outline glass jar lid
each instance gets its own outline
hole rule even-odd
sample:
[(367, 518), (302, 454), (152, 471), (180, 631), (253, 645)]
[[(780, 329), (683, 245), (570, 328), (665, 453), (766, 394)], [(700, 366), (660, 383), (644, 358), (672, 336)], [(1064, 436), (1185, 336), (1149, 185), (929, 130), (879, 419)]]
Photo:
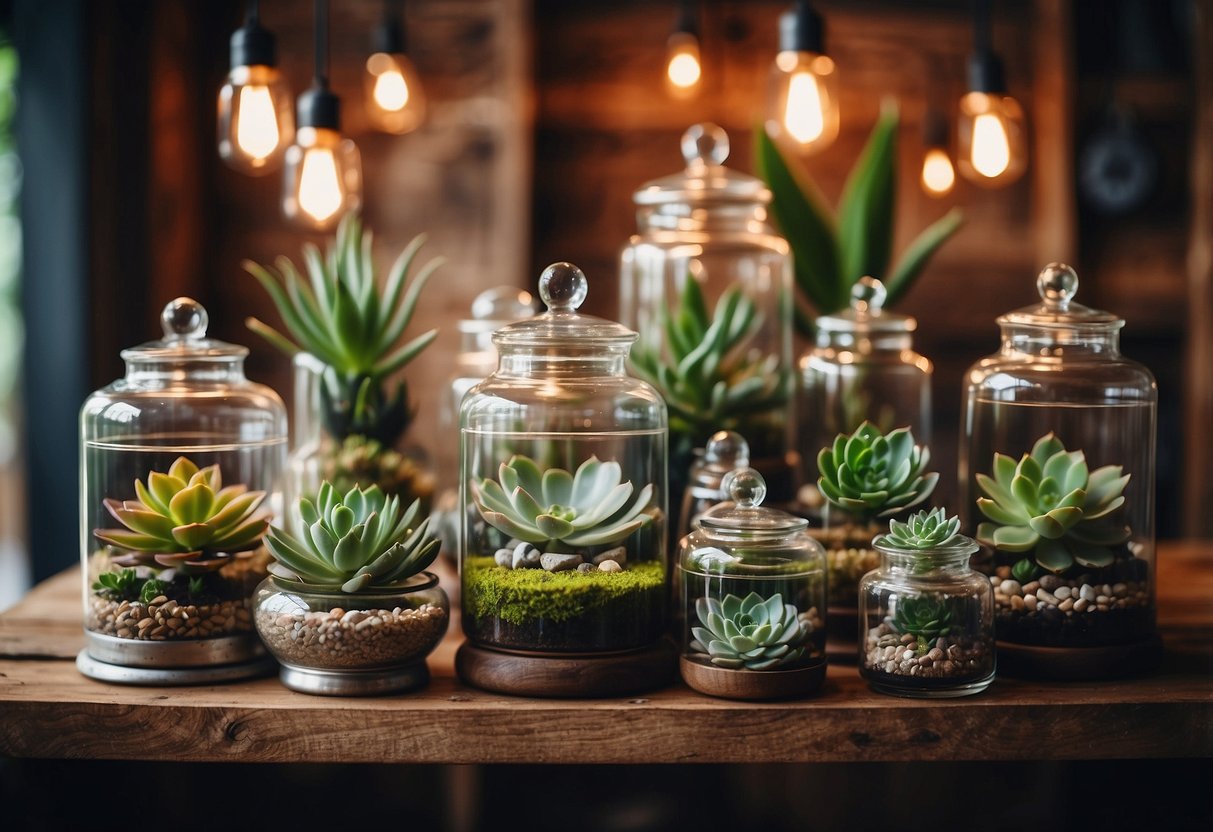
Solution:
[(1075, 270), (1067, 264), (1055, 262), (1047, 265), (1039, 273), (1036, 284), (1042, 302), (1037, 305), (1021, 308), (999, 317), (996, 321), (1001, 325), (1022, 325), (1052, 329), (1074, 329), (1092, 331), (1119, 330), (1125, 321), (1114, 314), (1075, 303), (1072, 299), (1078, 291), (1079, 281)]
[(532, 318), (509, 324), (497, 330), (492, 337), (495, 344), (502, 348), (529, 347), (576, 347), (579, 351), (612, 346), (627, 348), (637, 339), (638, 334), (615, 322), (576, 312), (588, 295), (588, 282), (583, 272), (571, 263), (559, 262), (546, 267), (539, 280), (539, 294), (548, 311)]
[(705, 122), (691, 126), (682, 136), (681, 149), (686, 165), (684, 171), (647, 182), (634, 193), (634, 203), (640, 206), (650, 206), (671, 203), (754, 203), (766, 204), (771, 201), (771, 193), (760, 179), (723, 166), (730, 149), (727, 133), (717, 125)]
[(163, 338), (125, 349), (120, 354), (131, 365), (164, 364), (202, 361), (215, 362), (229, 362), (242, 359), (249, 353), (246, 347), (206, 337), (209, 317), (204, 307), (197, 301), (187, 297), (180, 297), (168, 302), (161, 314), (161, 322), (164, 334)]
[(834, 314), (819, 317), (816, 322), (819, 333), (874, 333), (913, 332), (918, 325), (915, 318), (883, 309), (889, 293), (881, 280), (865, 275), (852, 286), (849, 308)]
[(459, 331), (464, 334), (490, 333), (509, 323), (532, 317), (535, 313), (534, 299), (530, 293), (524, 290), (508, 286), (498, 286), (484, 291), (476, 296), (471, 306), (471, 318), (459, 321), (458, 326)]
[(765, 481), (759, 472), (751, 468), (741, 468), (726, 473), (721, 483), (721, 491), (728, 495), (730, 502), (717, 505), (705, 512), (699, 520), (700, 531), (710, 538), (715, 533), (722, 533), (732, 538), (740, 537), (760, 537), (765, 538), (795, 534), (807, 528), (807, 521), (784, 512), (761, 506), (767, 492)]

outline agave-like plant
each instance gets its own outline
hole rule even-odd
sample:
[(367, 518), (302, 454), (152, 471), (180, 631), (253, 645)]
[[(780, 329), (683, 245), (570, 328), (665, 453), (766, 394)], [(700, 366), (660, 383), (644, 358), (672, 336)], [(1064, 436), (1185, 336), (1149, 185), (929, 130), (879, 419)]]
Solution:
[(954, 620), (953, 605), (945, 598), (940, 598), (930, 595), (898, 596), (891, 626), (898, 632), (914, 636), (917, 640), (920, 649), (928, 646), (935, 639), (949, 634), (955, 624)]
[(819, 490), (830, 503), (866, 521), (895, 514), (924, 501), (934, 490), (939, 477), (935, 472), (923, 473), (930, 458), (929, 449), (915, 444), (913, 435), (908, 427), (896, 429), (885, 435), (872, 423), (865, 421), (851, 435), (839, 434), (831, 447), (824, 448), (818, 455)]
[(111, 560), (114, 565), (125, 567), (145, 566), (174, 568), (185, 574), (217, 570), (234, 557), (257, 546), (268, 525), (268, 512), (257, 510), (266, 496), (264, 491), (250, 491), (242, 484), (223, 487), (218, 464), (201, 468), (182, 455), (171, 465), (167, 473), (151, 471), (145, 482), (136, 480), (134, 486), (138, 499), (125, 501), (106, 498), (103, 505), (124, 528), (94, 530), (98, 539), (124, 552)]
[(595, 455), (580, 464), (574, 475), (559, 467), (543, 470), (529, 457), (516, 455), (499, 467), (499, 480), (485, 479), (479, 483), (472, 481), (471, 488), (475, 505), (486, 522), (509, 536), (534, 544), (558, 541), (573, 547), (586, 547), (618, 542), (649, 523), (653, 516), (647, 511), (653, 491), (653, 485), (644, 485), (633, 500), (634, 485), (629, 481), (623, 483), (621, 466), (615, 461), (601, 462)]
[(268, 567), (273, 576), (306, 584), (318, 590), (354, 593), (363, 590), (393, 590), (434, 562), (439, 550), (439, 540), (429, 533), (429, 516), (414, 526), (421, 509), (421, 502), (417, 499), (402, 514), (398, 497), (386, 497), (378, 487), (373, 485), (364, 490), (354, 487), (342, 497), (326, 480), (321, 486), (315, 500), (304, 497), (299, 500), (299, 511), (307, 530), (301, 539), (276, 526), (271, 526), (265, 543), (275, 561)]
[[(1131, 477), (1118, 465), (1108, 465), (1089, 472), (1083, 451), (1068, 451), (1052, 431), (1036, 441), (1031, 452), (1016, 462), (1012, 457), (995, 453), (992, 477), (978, 472), (975, 479), (983, 496), (977, 499), (977, 507), (988, 520), (977, 527), (977, 539), (986, 545), (1007, 553), (1030, 553), (1037, 566), (1060, 574), (1076, 564), (1089, 568), (1107, 567), (1116, 559), (1112, 547), (1126, 542), (1130, 537), (1130, 529), (1111, 520), (1111, 515), (1125, 503), (1123, 492)], [(1027, 567), (1021, 567), (1021, 572), (1027, 575)]]
[(770, 670), (793, 664), (804, 655), (806, 643), (813, 628), (808, 620), (799, 616), (794, 605), (784, 603), (780, 593), (765, 599), (754, 591), (744, 598), (728, 593), (722, 599), (703, 597), (696, 600), (696, 614), (702, 626), (692, 627), (691, 650), (709, 655), (711, 663), (727, 669)]
[(666, 354), (658, 344), (636, 344), (630, 355), (635, 374), (662, 392), (669, 412), (670, 432), (690, 448), (701, 447), (716, 430), (735, 430), (755, 439), (762, 434), (753, 427), (753, 420), (779, 411), (789, 399), (792, 374), (780, 365), (779, 356), (759, 352), (748, 345), (764, 321), (753, 300), (735, 286), (724, 291), (710, 314), (699, 282), (688, 273), (677, 310), (661, 312)]
[(327, 366), (321, 390), (326, 427), (337, 439), (359, 434), (392, 446), (412, 419), (404, 381), (389, 396), (384, 389), (387, 378), (418, 356), (437, 336), (436, 328), (400, 344), (424, 286), (443, 261), (441, 257), (430, 260), (409, 283), (408, 274), (426, 236), (417, 235), (395, 261), (382, 288), (377, 284), (372, 253), (372, 234), (364, 231), (357, 215), (348, 214), (338, 227), (336, 242), (323, 257), (317, 247), (308, 243), (304, 248), (307, 276), (306, 281), (289, 258), (278, 257), (275, 270), (246, 260), (244, 267), (259, 281), (273, 301), (291, 338), (255, 318), (246, 319), (247, 326), (289, 356), (306, 351)]
[(913, 514), (903, 523), (895, 519), (890, 519), (890, 531), (875, 541), (896, 548), (906, 550), (928, 550), (946, 546), (956, 541), (959, 536), (960, 521), (958, 517), (949, 517), (944, 508), (936, 508), (929, 510), (921, 510)]

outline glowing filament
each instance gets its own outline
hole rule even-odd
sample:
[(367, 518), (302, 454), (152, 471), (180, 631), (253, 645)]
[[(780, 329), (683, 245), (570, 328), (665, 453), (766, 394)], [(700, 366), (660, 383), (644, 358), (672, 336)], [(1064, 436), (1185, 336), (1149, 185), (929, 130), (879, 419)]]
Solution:
[(990, 178), (996, 177), (1006, 171), (1011, 162), (1010, 144), (1002, 119), (997, 115), (989, 113), (977, 115), (974, 122), (970, 156), (972, 167), (983, 176)]
[(278, 122), (273, 100), (268, 86), (253, 85), (240, 88), (236, 121), (236, 141), (240, 149), (255, 160), (263, 160), (272, 155), (279, 145), (280, 137)]
[(305, 151), (299, 183), (298, 196), (300, 209), (319, 223), (323, 223), (339, 211), (344, 201), (344, 196), (338, 172), (336, 160), (331, 149), (325, 148), (310, 148)]
[(929, 149), (924, 159), (921, 180), (924, 188), (930, 195), (941, 196), (950, 192), (955, 182), (955, 172), (951, 161), (946, 152), (941, 148), (936, 147)]
[(399, 70), (393, 68), (378, 75), (375, 80), (373, 91), (373, 96), (376, 104), (381, 108), (387, 111), (394, 112), (401, 110), (408, 104), (410, 96), (408, 85), (403, 75)]
[(784, 117), (784, 123), (789, 134), (802, 144), (811, 142), (821, 137), (825, 129), (825, 117), (817, 78), (811, 72), (798, 71), (790, 78)]

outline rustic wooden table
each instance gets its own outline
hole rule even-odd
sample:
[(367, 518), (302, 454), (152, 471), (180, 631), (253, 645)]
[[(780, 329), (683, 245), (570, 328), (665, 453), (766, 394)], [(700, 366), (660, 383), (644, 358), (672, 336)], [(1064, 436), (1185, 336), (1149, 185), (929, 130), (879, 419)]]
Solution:
[(1087, 759), (1213, 757), (1213, 542), (1161, 544), (1158, 559), (1158, 619), (1167, 652), (1161, 669), (1149, 678), (1100, 683), (1043, 684), (999, 677), (985, 694), (958, 700), (910, 701), (870, 693), (853, 667), (831, 666), (822, 695), (800, 703), (754, 704), (716, 700), (696, 694), (681, 684), (640, 697), (603, 700), (543, 700), (505, 697), (463, 687), (453, 675), (453, 656), (461, 637), (453, 631), (429, 660), (435, 678), (426, 690), (409, 695), (368, 699), (327, 699), (291, 693), (273, 678), (196, 688), (145, 688), (101, 684), (79, 675), (72, 660), (82, 645), (79, 574), (70, 570), (43, 583), (0, 618), (0, 756), (174, 761), (185, 747), (194, 761), (285, 762), (578, 763), (781, 762)]

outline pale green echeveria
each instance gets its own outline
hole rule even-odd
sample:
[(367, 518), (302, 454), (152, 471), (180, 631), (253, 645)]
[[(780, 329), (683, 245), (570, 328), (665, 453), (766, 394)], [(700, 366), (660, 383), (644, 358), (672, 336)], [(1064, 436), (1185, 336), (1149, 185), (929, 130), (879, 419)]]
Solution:
[(708, 655), (712, 664), (726, 669), (769, 670), (792, 664), (803, 657), (812, 626), (809, 622), (799, 617), (795, 605), (784, 603), (780, 593), (765, 599), (754, 591), (744, 598), (728, 593), (722, 599), (703, 597), (696, 600), (696, 614), (701, 626), (692, 627), (691, 651)]
[(321, 486), (315, 500), (301, 498), (298, 507), (306, 531), (299, 539), (277, 526), (271, 526), (265, 542), (275, 561), (269, 568), (273, 575), (313, 586), (319, 590), (352, 593), (364, 590), (390, 590), (399, 588), (433, 562), (439, 551), (439, 541), (429, 533), (430, 517), (417, 522), (421, 504), (417, 499), (402, 513), (398, 497), (386, 497), (377, 485), (361, 490), (355, 487), (341, 497), (327, 480)]
[(988, 521), (978, 525), (977, 540), (1006, 553), (1032, 553), (1038, 566), (1058, 574), (1076, 564), (1090, 568), (1110, 566), (1115, 557), (1111, 547), (1126, 542), (1131, 534), (1125, 526), (1110, 521), (1110, 515), (1125, 503), (1123, 492), (1130, 478), (1120, 466), (1108, 465), (1089, 472), (1083, 451), (1068, 451), (1052, 432), (1040, 438), (1018, 463), (1008, 455), (994, 454), (993, 476), (977, 473), (976, 480), (982, 495), (976, 504)]
[(949, 517), (947, 511), (941, 508), (934, 508), (929, 511), (925, 510), (913, 512), (904, 523), (899, 520), (889, 520), (889, 533), (882, 536), (882, 543), (900, 549), (935, 549), (952, 544), (960, 531), (960, 517)]
[(576, 547), (596, 546), (621, 541), (650, 522), (653, 516), (647, 511), (654, 487), (646, 484), (633, 499), (634, 485), (630, 482), (622, 482), (622, 467), (615, 461), (601, 462), (595, 455), (582, 463), (573, 475), (561, 468), (542, 469), (529, 457), (516, 455), (499, 467), (499, 480), (486, 479), (471, 485), (475, 505), (487, 523), (513, 538), (535, 544), (557, 541)]
[(831, 447), (824, 448), (818, 455), (819, 490), (831, 504), (866, 519), (891, 516), (924, 501), (935, 488), (939, 474), (923, 472), (930, 459), (929, 449), (915, 444), (913, 435), (908, 427), (896, 429), (886, 434), (866, 420), (851, 435), (839, 434)]

